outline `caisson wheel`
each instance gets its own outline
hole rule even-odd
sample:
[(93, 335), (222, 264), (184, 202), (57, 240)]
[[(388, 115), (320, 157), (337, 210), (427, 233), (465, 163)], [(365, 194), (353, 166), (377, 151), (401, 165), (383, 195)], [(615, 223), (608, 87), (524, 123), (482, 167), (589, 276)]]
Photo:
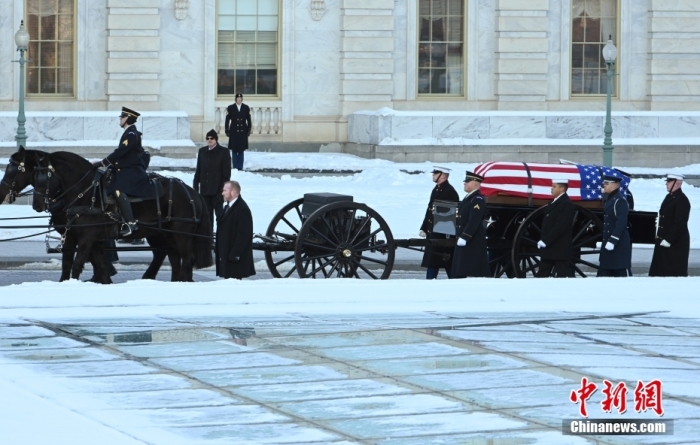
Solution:
[(297, 237), (303, 223), (301, 211), (303, 203), (303, 197), (284, 206), (272, 219), (266, 232), (266, 237), (277, 240), (281, 246), (278, 251), (273, 251), (265, 250), (264, 254), (266, 263), (273, 277), (278, 278), (284, 277), (285, 278), (289, 277), (296, 272), (295, 259), (294, 251)]

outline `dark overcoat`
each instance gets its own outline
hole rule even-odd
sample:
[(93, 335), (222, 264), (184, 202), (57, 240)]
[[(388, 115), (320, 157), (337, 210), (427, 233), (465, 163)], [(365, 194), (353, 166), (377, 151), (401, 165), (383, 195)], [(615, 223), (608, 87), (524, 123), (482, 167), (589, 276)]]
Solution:
[[(678, 189), (672, 193), (668, 193), (661, 205), (659, 212), (658, 226), (653, 255), (649, 276), (688, 276), (688, 267), (690, 244), (690, 236), (688, 228), (688, 223), (691, 207), (689, 200), (682, 190)], [(659, 245), (662, 240), (666, 240), (671, 246), (666, 248)]]
[(244, 278), (255, 275), (252, 246), (253, 234), (253, 224), (252, 213), (243, 198), (239, 196), (231, 208), (226, 211), (222, 210), (217, 220), (216, 241), (216, 275), (225, 278)]
[(216, 196), (221, 194), (224, 183), (230, 180), (231, 174), (231, 158), (229, 150), (217, 144), (212, 150), (207, 145), (199, 149), (197, 159), (196, 170), (193, 182), (193, 188), (203, 196)]
[[(628, 202), (625, 197), (620, 195), (619, 188), (609, 195), (604, 207), (604, 216), (602, 242), (599, 260), (601, 269), (615, 270), (631, 268), (631, 242), (629, 232), (627, 226), (629, 206)], [(615, 245), (613, 251), (608, 251), (605, 247), (608, 241)]]
[(125, 193), (129, 196), (136, 196), (141, 197), (153, 195), (154, 191), (148, 176), (142, 155), (144, 151), (141, 141), (141, 133), (137, 131), (135, 125), (131, 125), (126, 128), (121, 138), (118, 146), (112, 153), (102, 160), (102, 164), (106, 166), (112, 165), (112, 178), (107, 193), (112, 194), (115, 190)]
[(484, 225), (484, 219), (486, 212), (486, 202), (478, 189), (464, 198), (459, 204), (457, 226), (457, 236), (467, 240), (467, 245), (462, 247), (456, 245), (454, 249), (451, 278), (482, 277), (490, 276), (487, 247), (486, 233)]
[(252, 123), (250, 109), (246, 104), (241, 104), (241, 110), (239, 111), (235, 103), (227, 107), (227, 114), (225, 120), (225, 132), (229, 139), (229, 143), (228, 147), (231, 151), (242, 152), (248, 149), (248, 138), (252, 128)]
[[(440, 184), (436, 184), (431, 193), (430, 199), (423, 222), (420, 229), (425, 232), (427, 239), (447, 239), (447, 235), (432, 232), (433, 226), (433, 215), (432, 208), (435, 200), (455, 202), (459, 202), (459, 196), (455, 189), (447, 180)], [(444, 268), (450, 270), (452, 263), (452, 248), (446, 247), (433, 247), (427, 246), (420, 266), (430, 268)]]
[(572, 234), (574, 214), (574, 205), (569, 198), (568, 194), (564, 193), (551, 203), (546, 206), (542, 224), (542, 235), (541, 240), (546, 244), (545, 248), (539, 250), (542, 259), (558, 261), (571, 259), (573, 255), (572, 238)]

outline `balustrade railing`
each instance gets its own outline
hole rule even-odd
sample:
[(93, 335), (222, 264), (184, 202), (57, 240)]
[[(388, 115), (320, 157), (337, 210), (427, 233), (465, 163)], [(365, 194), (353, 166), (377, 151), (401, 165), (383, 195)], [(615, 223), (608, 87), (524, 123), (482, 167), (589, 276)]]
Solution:
[[(252, 129), (251, 132), (252, 135), (281, 135), (283, 127), (282, 122), (282, 106), (257, 106), (248, 104), (251, 110)], [(217, 106), (215, 114), (215, 128), (218, 133), (224, 133), (224, 129), (227, 106)]]

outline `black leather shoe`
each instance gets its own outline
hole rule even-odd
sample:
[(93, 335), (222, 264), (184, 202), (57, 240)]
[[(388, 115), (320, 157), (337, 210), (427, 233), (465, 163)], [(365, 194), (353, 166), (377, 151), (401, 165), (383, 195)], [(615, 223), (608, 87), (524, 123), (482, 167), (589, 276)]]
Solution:
[(123, 224), (120, 233), (121, 236), (128, 236), (132, 234), (134, 232), (138, 230), (138, 227), (135, 222), (128, 222), (130, 223)]
[(145, 240), (142, 238), (140, 239), (135, 239), (131, 241), (131, 244), (134, 245), (141, 245), (145, 244)]

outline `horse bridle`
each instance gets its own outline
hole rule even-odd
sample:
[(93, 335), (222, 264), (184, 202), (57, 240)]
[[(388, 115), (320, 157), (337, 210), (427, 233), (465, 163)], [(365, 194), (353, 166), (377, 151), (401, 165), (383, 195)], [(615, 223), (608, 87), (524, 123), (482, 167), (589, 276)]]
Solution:
[(3, 178), (0, 184), (5, 185), (9, 190), (8, 198), (10, 203), (14, 202), (19, 195), (14, 189), (16, 185), (16, 177), (19, 172), (24, 173), (26, 170), (25, 164), (25, 160), (24, 155), (22, 161), (17, 161), (10, 157), (9, 164), (16, 167), (17, 171), (16, 170), (12, 176), (12, 182), (11, 184), (7, 182), (7, 173)]

